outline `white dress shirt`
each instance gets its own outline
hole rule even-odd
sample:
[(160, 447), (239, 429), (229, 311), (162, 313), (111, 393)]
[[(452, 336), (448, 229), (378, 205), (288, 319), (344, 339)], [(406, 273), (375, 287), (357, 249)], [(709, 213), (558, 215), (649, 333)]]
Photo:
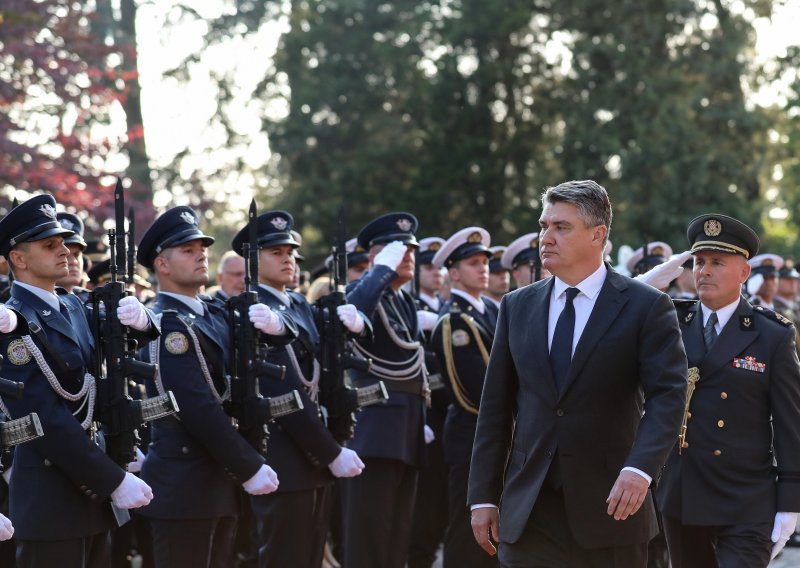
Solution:
[[(722, 330), (733, 315), (739, 304), (741, 298), (737, 298), (735, 301), (717, 310), (716, 309), (717, 321), (715, 328), (717, 335), (721, 334)], [(701, 303), (701, 307), (703, 320), (703, 328), (707, 323), (709, 318), (713, 312), (710, 308)]]

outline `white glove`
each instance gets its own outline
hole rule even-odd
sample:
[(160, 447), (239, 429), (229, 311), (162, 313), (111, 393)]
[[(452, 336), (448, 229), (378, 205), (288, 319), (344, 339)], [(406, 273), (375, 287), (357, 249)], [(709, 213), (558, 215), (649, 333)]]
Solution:
[(679, 276), (684, 270), (682, 266), (693, 254), (689, 251), (684, 252), (673, 256), (665, 262), (658, 265), (646, 273), (635, 277), (635, 279), (658, 289), (662, 289), (668, 286), (670, 282)]
[(402, 261), (407, 251), (407, 245), (406, 245), (400, 241), (393, 241), (386, 245), (374, 258), (374, 264), (386, 266), (395, 271)]
[(147, 505), (153, 498), (153, 492), (149, 485), (142, 480), (131, 473), (127, 472), (122, 482), (114, 491), (111, 495), (112, 502), (118, 509), (131, 509), (141, 507)]
[(17, 317), (14, 311), (10, 310), (3, 305), (0, 305), (0, 333), (8, 333), (12, 332), (16, 328), (18, 321)]
[(135, 457), (133, 461), (128, 464), (128, 471), (132, 473), (137, 473), (141, 471), (142, 466), (145, 456), (137, 446), (135, 449)]
[(140, 331), (146, 330), (149, 326), (150, 322), (145, 308), (138, 299), (133, 296), (128, 296), (120, 299), (117, 311), (117, 316), (121, 324)]
[(424, 426), (424, 436), (425, 444), (429, 444), (431, 443), (436, 439), (434, 431), (426, 423)]
[(358, 312), (357, 308), (351, 304), (346, 304), (337, 307), (337, 315), (344, 326), (350, 331), (358, 335), (364, 329), (365, 325), (364, 319)]
[(265, 464), (249, 479), (243, 483), (243, 487), (250, 495), (262, 495), (274, 492), (278, 487), (279, 483), (277, 474), (272, 468)]
[(339, 454), (328, 466), (332, 474), (337, 478), (346, 477), (353, 477), (359, 475), (365, 466), (355, 451), (343, 447)]
[(268, 306), (264, 304), (259, 303), (250, 306), (249, 311), (249, 319), (259, 331), (269, 335), (280, 335), (284, 333), (285, 329), (284, 323), (280, 316)]
[(10, 520), (2, 514), (0, 514), (0, 541), (5, 541), (11, 539), (14, 533), (14, 529)]
[(417, 314), (418, 324), (419, 328), (423, 331), (428, 331), (432, 330), (435, 326), (438, 320), (438, 314), (430, 311), (424, 310), (417, 310)]
[(765, 280), (763, 274), (752, 274), (748, 279), (745, 284), (747, 292), (749, 296), (755, 296), (758, 291)]
[(784, 547), (791, 536), (795, 531), (798, 518), (798, 513), (790, 512), (778, 512), (776, 514), (771, 539), (774, 544), (771, 554), (773, 560)]

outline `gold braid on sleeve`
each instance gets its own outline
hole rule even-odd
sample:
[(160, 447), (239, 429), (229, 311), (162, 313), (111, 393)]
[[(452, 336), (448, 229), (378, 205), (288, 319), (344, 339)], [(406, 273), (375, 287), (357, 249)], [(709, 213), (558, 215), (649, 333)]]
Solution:
[(478, 405), (473, 402), (467, 394), (459, 378), (456, 368), (453, 353), (452, 334), (451, 315), (447, 314), (441, 318), (443, 348), (447, 371), (453, 390), (455, 396), (460, 406), (469, 413), (476, 415), (478, 414)]

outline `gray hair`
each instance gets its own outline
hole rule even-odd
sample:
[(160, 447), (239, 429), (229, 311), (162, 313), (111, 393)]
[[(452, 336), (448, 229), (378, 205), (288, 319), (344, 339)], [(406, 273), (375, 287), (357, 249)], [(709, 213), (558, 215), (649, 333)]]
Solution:
[(583, 220), (587, 227), (592, 227), (603, 225), (607, 228), (606, 241), (610, 232), (612, 219), (612, 212), (610, 200), (607, 191), (599, 184), (591, 180), (581, 180), (579, 181), (569, 181), (547, 189), (542, 197), (543, 205), (552, 204), (562, 202), (574, 205), (578, 212), (579, 217)]

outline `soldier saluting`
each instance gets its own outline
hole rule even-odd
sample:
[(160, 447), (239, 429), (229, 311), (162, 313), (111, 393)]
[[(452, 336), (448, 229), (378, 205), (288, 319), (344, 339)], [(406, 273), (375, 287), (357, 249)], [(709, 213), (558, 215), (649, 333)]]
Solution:
[[(51, 195), (38, 195), (12, 209), (0, 223), (0, 253), (7, 258), (15, 279), (7, 305), (14, 310), (18, 322), (14, 331), (0, 337), (0, 350), (4, 357), (3, 378), (25, 383), (25, 392), (21, 400), (4, 400), (11, 417), (38, 412), (45, 435), (16, 449), (10, 484), (10, 511), (15, 523), (18, 563), (25, 567), (101, 567), (110, 565), (109, 530), (116, 524), (108, 498), (120, 509), (136, 508), (147, 504), (153, 497), (151, 487), (113, 462), (94, 441), (96, 431), (93, 416), (96, 387), (89, 370), (94, 368), (94, 343), (87, 317), (87, 310), (77, 297), (56, 289), (56, 282), (67, 276), (69, 251), (63, 242), (74, 233), (62, 227), (56, 219), (56, 202)], [(131, 337), (147, 341), (159, 334), (142, 305), (134, 298), (124, 298), (117, 313), (121, 324), (132, 327)]]

